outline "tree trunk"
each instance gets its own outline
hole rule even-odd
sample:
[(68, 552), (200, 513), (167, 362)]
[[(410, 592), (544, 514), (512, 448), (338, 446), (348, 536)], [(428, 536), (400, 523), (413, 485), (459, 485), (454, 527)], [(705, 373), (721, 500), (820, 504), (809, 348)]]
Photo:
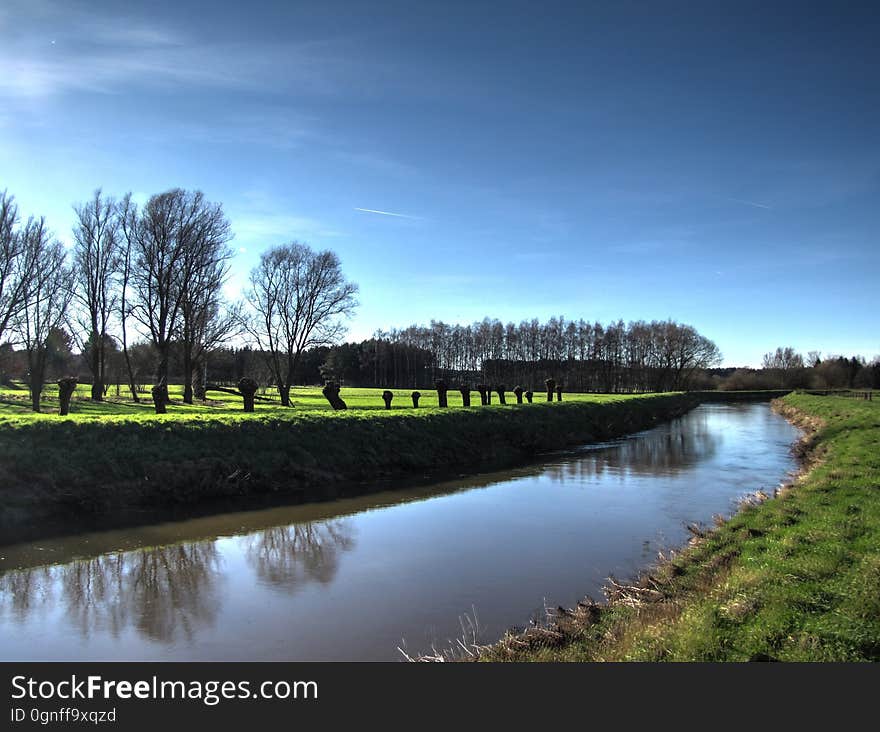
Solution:
[(29, 354), (30, 377), (29, 380), (29, 385), (32, 407), (32, 411), (36, 412), (40, 412), (40, 407), (41, 395), (44, 384), (45, 366), (45, 355), (39, 348)]
[(414, 408), (418, 408), (421, 395), (419, 391), (413, 391), (411, 395), (412, 400)]
[(93, 377), (90, 396), (92, 401), (100, 402), (103, 401), (103, 383), (101, 369), (101, 356), (97, 331), (94, 328), (91, 333), (91, 340), (89, 350), (90, 364), (90, 368)]
[(258, 387), (257, 383), (251, 379), (247, 378), (243, 378), (238, 383), (238, 388), (243, 398), (243, 407), (245, 412), (254, 412), (254, 396)]
[(95, 377), (92, 384), (91, 389), (91, 399), (94, 401), (99, 402), (103, 401), (104, 390), (103, 385), (99, 377)]
[(435, 380), (435, 387), (438, 393), (438, 403), (439, 407), (445, 408), (448, 406), (447, 395), (448, 386), (444, 380)]
[[(167, 386), (168, 381), (169, 359), (168, 347), (166, 346), (160, 350), (160, 357), (157, 372), (156, 384), (164, 387), (161, 393), (166, 401), (166, 404), (170, 402)], [(155, 386), (153, 390), (155, 392)], [(155, 402), (155, 393), (154, 395)]]
[(382, 398), (385, 404), (385, 408), (390, 410), (393, 397), (393, 392), (388, 390), (384, 390), (382, 394)]
[(331, 405), (334, 410), (343, 410), (347, 409), (347, 405), (341, 398), (339, 395), (340, 387), (338, 383), (334, 382), (329, 382), (322, 388), (322, 393)]
[(206, 363), (199, 364), (198, 362), (194, 362), (193, 366), (192, 387), (194, 398), (204, 401), (207, 399), (206, 392), (206, 388), (207, 382), (206, 378), (207, 372), (206, 367)]
[(69, 414), (70, 403), (72, 395), (77, 385), (77, 379), (73, 377), (66, 377), (58, 380), (60, 411), (60, 416), (65, 416)]
[(183, 401), (187, 404), (193, 404), (193, 387), (192, 389), (193, 371), (194, 371), (192, 361), (188, 353), (185, 353), (183, 366), (184, 374), (184, 382)]
[(122, 339), (124, 359), (125, 360), (131, 395), (134, 402), (139, 403), (139, 397), (137, 393), (135, 381), (129, 353), (127, 346), (127, 335), (124, 318), (123, 317), (122, 326)]
[(33, 384), (30, 388), (31, 395), (32, 411), (35, 412), (40, 412), (41, 386), (33, 386)]
[(290, 385), (282, 385), (278, 384), (278, 390), (280, 395), (281, 401), (282, 406), (289, 407), (291, 406), (290, 401)]
[(155, 412), (157, 414), (165, 414), (167, 402), (168, 402), (167, 389), (163, 384), (158, 384), (153, 386), (151, 392), (154, 404)]

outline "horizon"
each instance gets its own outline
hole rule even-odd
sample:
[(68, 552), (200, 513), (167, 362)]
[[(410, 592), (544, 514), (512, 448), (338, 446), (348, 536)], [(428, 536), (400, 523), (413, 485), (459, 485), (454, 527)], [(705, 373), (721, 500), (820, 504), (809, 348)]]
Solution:
[(558, 317), (602, 322), (670, 319), (692, 325), (719, 346), (725, 367), (759, 367), (763, 355), (781, 346), (870, 359), (880, 353), (873, 309), (880, 253), (876, 244), (880, 191), (880, 93), (874, 77), (880, 16), (874, 8), (802, 3), (767, 8), (752, 2), (731, 7), (559, 5), (537, 18), (522, 3), (505, 3), (505, 23), (498, 23), (497, 6), (450, 6), (442, 12), (390, 2), (374, 10), (329, 3), (252, 3), (245, 9), (217, 8), (212, 4), (131, 3), (124, 16), (110, 3), (13, 2), (0, 9), (0, 62), (8, 71), (0, 81), (0, 187), (16, 197), (22, 216), (43, 215), (59, 239), (69, 244), (74, 204), (87, 200), (96, 188), (117, 197), (131, 190), (138, 201), (175, 186), (201, 190), (227, 212), (237, 252), (226, 294), (239, 293), (263, 250), (294, 239), (338, 253), (346, 276), (359, 284), (361, 305), (344, 340), (363, 341), (377, 331), (436, 321), (465, 324), (491, 317), (505, 322)]

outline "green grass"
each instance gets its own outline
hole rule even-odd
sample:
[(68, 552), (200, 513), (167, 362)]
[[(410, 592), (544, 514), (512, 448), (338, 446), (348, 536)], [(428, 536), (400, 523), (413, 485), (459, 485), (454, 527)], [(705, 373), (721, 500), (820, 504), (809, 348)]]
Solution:
[(806, 445), (813, 467), (793, 488), (770, 500), (748, 507), (636, 584), (639, 589), (624, 594), (642, 601), (630, 607), (619, 600), (608, 605), (584, 605), (559, 620), (558, 633), (534, 633), (524, 647), (505, 641), (483, 653), (483, 660), (576, 661), (603, 660), (741, 661), (745, 660), (822, 661), (880, 661), (880, 404), (846, 398), (791, 394), (779, 402), (781, 411), (815, 430)]
[[(255, 413), (243, 413), (241, 397), (223, 392), (209, 391), (207, 401), (189, 405), (182, 402), (183, 385), (171, 385), (168, 392), (172, 402), (166, 415), (156, 415), (149, 392), (140, 395), (141, 402), (134, 402), (126, 389), (117, 397), (113, 388), (102, 403), (90, 400), (90, 385), (78, 385), (71, 402), (70, 415), (60, 418), (57, 385), (48, 383), (42, 397), (40, 414), (31, 410), (29, 393), (25, 386), (0, 388), (0, 426), (44, 419), (87, 421), (94, 418), (117, 417), (124, 419), (173, 420), (222, 418), (257, 419), (264, 417), (294, 419), (304, 414), (333, 412), (319, 387), (297, 387), (291, 390), (292, 407), (282, 407), (276, 389), (263, 389), (257, 395), (273, 401), (255, 401)], [(383, 388), (342, 388), (341, 395), (350, 410), (366, 410), (386, 412), (382, 396)], [(563, 394), (565, 402), (599, 403), (629, 399), (632, 395), (581, 394)], [(411, 389), (392, 389), (394, 396), (391, 412), (412, 412)], [(421, 390), (420, 409), (439, 408), (436, 390)], [(448, 392), (448, 403), (452, 408), (461, 406), (461, 394), (456, 390)], [(471, 395), (472, 405), (479, 405), (479, 394), (474, 390)], [(508, 406), (516, 401), (513, 392), (506, 392)], [(535, 403), (546, 400), (545, 394), (535, 394)], [(492, 406), (499, 407), (497, 394), (493, 394)]]

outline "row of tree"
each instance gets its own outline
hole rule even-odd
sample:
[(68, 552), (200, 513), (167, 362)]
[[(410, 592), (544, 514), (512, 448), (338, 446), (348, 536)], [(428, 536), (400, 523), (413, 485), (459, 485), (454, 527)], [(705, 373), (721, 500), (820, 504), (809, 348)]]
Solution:
[(764, 355), (761, 369), (743, 369), (729, 370), (717, 380), (716, 387), (726, 390), (783, 389), (863, 389), (880, 388), (880, 356), (870, 362), (859, 356), (829, 355), (823, 358), (820, 351), (810, 351), (806, 357), (791, 347), (781, 347)]
[(252, 272), (244, 301), (230, 302), (223, 299), (223, 287), (229, 276), (232, 232), (221, 205), (208, 201), (200, 191), (173, 189), (153, 196), (140, 208), (129, 193), (118, 200), (96, 191), (88, 202), (74, 207), (76, 216), (71, 257), (49, 231), (44, 218), (30, 217), (23, 223), (13, 196), (0, 192), (0, 343), (11, 343), (27, 355), (27, 380), (36, 411), (47, 373), (51, 334), (66, 329), (73, 337), (89, 368), (93, 400), (103, 400), (114, 350), (119, 346), (132, 398), (138, 400), (137, 379), (131, 356), (133, 332), (143, 339), (154, 356), (154, 383), (168, 386), (172, 354), (179, 356), (185, 401), (191, 404), (203, 381), (200, 377), (208, 354), (237, 335), (248, 334), (263, 357), (284, 404), (289, 404), (289, 389), (304, 350), (334, 342), (344, 329), (340, 319), (354, 311), (357, 286), (344, 279), (338, 257), (332, 251), (316, 252), (303, 244), (293, 243), (269, 249)]
[(231, 302), (222, 297), (233, 254), (231, 227), (220, 205), (207, 200), (201, 192), (175, 189), (154, 195), (140, 208), (129, 193), (118, 200), (96, 191), (87, 202), (76, 206), (70, 253), (52, 237), (43, 218), (21, 219), (13, 196), (0, 192), (0, 372), (20, 374), (27, 380), (35, 410), (48, 373), (78, 372), (74, 350), (88, 368), (92, 399), (102, 400), (109, 384), (124, 382), (136, 401), (142, 385), (181, 379), (186, 403), (204, 395), (206, 380), (233, 383), (246, 376), (277, 388), (282, 404), (289, 405), (291, 385), (332, 380), (352, 386), (432, 388), (434, 381), (519, 384), (531, 388), (552, 377), (572, 391), (620, 392), (677, 390), (693, 388), (839, 388), (875, 385), (876, 366), (840, 357), (822, 359), (814, 352), (805, 359), (790, 347), (766, 355), (761, 371), (712, 372), (721, 357), (716, 345), (691, 326), (671, 321), (594, 323), (556, 318), (509, 323), (487, 318), (467, 326), (438, 322), (381, 332), (361, 343), (337, 343), (356, 304), (357, 286), (345, 279), (337, 255), (295, 242), (271, 248), (262, 255), (240, 300)]
[(487, 318), (470, 325), (452, 325), (433, 320), (428, 326), (413, 325), (408, 328), (381, 333), (364, 349), (366, 355), (373, 358), (376, 369), (386, 358), (394, 361), (393, 375), (404, 374), (407, 382), (419, 385), (417, 377), (421, 372), (428, 383), (438, 376), (450, 381), (480, 379), (492, 383), (539, 385), (548, 377), (564, 382), (567, 390), (606, 392), (656, 391), (688, 389), (698, 371), (720, 363), (721, 355), (716, 345), (691, 326), (673, 321), (590, 323), (583, 320), (567, 321), (561, 317), (542, 323), (536, 319), (515, 324)]

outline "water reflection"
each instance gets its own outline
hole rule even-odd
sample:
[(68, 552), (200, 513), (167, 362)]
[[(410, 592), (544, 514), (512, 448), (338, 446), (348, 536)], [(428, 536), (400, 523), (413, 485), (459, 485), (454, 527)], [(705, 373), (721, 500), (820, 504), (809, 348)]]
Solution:
[(699, 462), (709, 460), (716, 454), (722, 439), (721, 432), (712, 430), (710, 423), (710, 411), (694, 412), (686, 418), (678, 419), (634, 437), (596, 446), (589, 446), (558, 462), (542, 467), (542, 473), (554, 481), (576, 480), (581, 481), (590, 478), (601, 478), (607, 471), (613, 475), (633, 474), (638, 475), (671, 476), (688, 469)]
[(277, 527), (246, 537), (246, 557), (261, 581), (293, 593), (311, 580), (323, 584), (331, 582), (337, 571), (341, 552), (349, 550), (354, 546), (352, 523), (345, 519), (323, 522), (314, 522), (298, 525)]
[(191, 639), (198, 628), (215, 622), (219, 603), (216, 584), (223, 572), (213, 540), (106, 555), (75, 561), (65, 565), (21, 570), (0, 575), (0, 610), (7, 606), (12, 616), (21, 621), (40, 611), (45, 612), (60, 608), (66, 622), (85, 637), (94, 632), (107, 632), (117, 637), (130, 626), (149, 640), (167, 643), (182, 639)]
[[(64, 565), (28, 568), (0, 574), (0, 618), (9, 617), (20, 623), (57, 612), (83, 638), (105, 632), (117, 638), (130, 628), (146, 639), (167, 644), (192, 640), (200, 630), (215, 623), (221, 601), (218, 586), (225, 575), (217, 540), (205, 540), (104, 555), (76, 560)], [(310, 581), (326, 584), (332, 581), (338, 567), (340, 553), (354, 547), (352, 528), (345, 519), (270, 528), (244, 537), (246, 557), (260, 581), (294, 592)]]

